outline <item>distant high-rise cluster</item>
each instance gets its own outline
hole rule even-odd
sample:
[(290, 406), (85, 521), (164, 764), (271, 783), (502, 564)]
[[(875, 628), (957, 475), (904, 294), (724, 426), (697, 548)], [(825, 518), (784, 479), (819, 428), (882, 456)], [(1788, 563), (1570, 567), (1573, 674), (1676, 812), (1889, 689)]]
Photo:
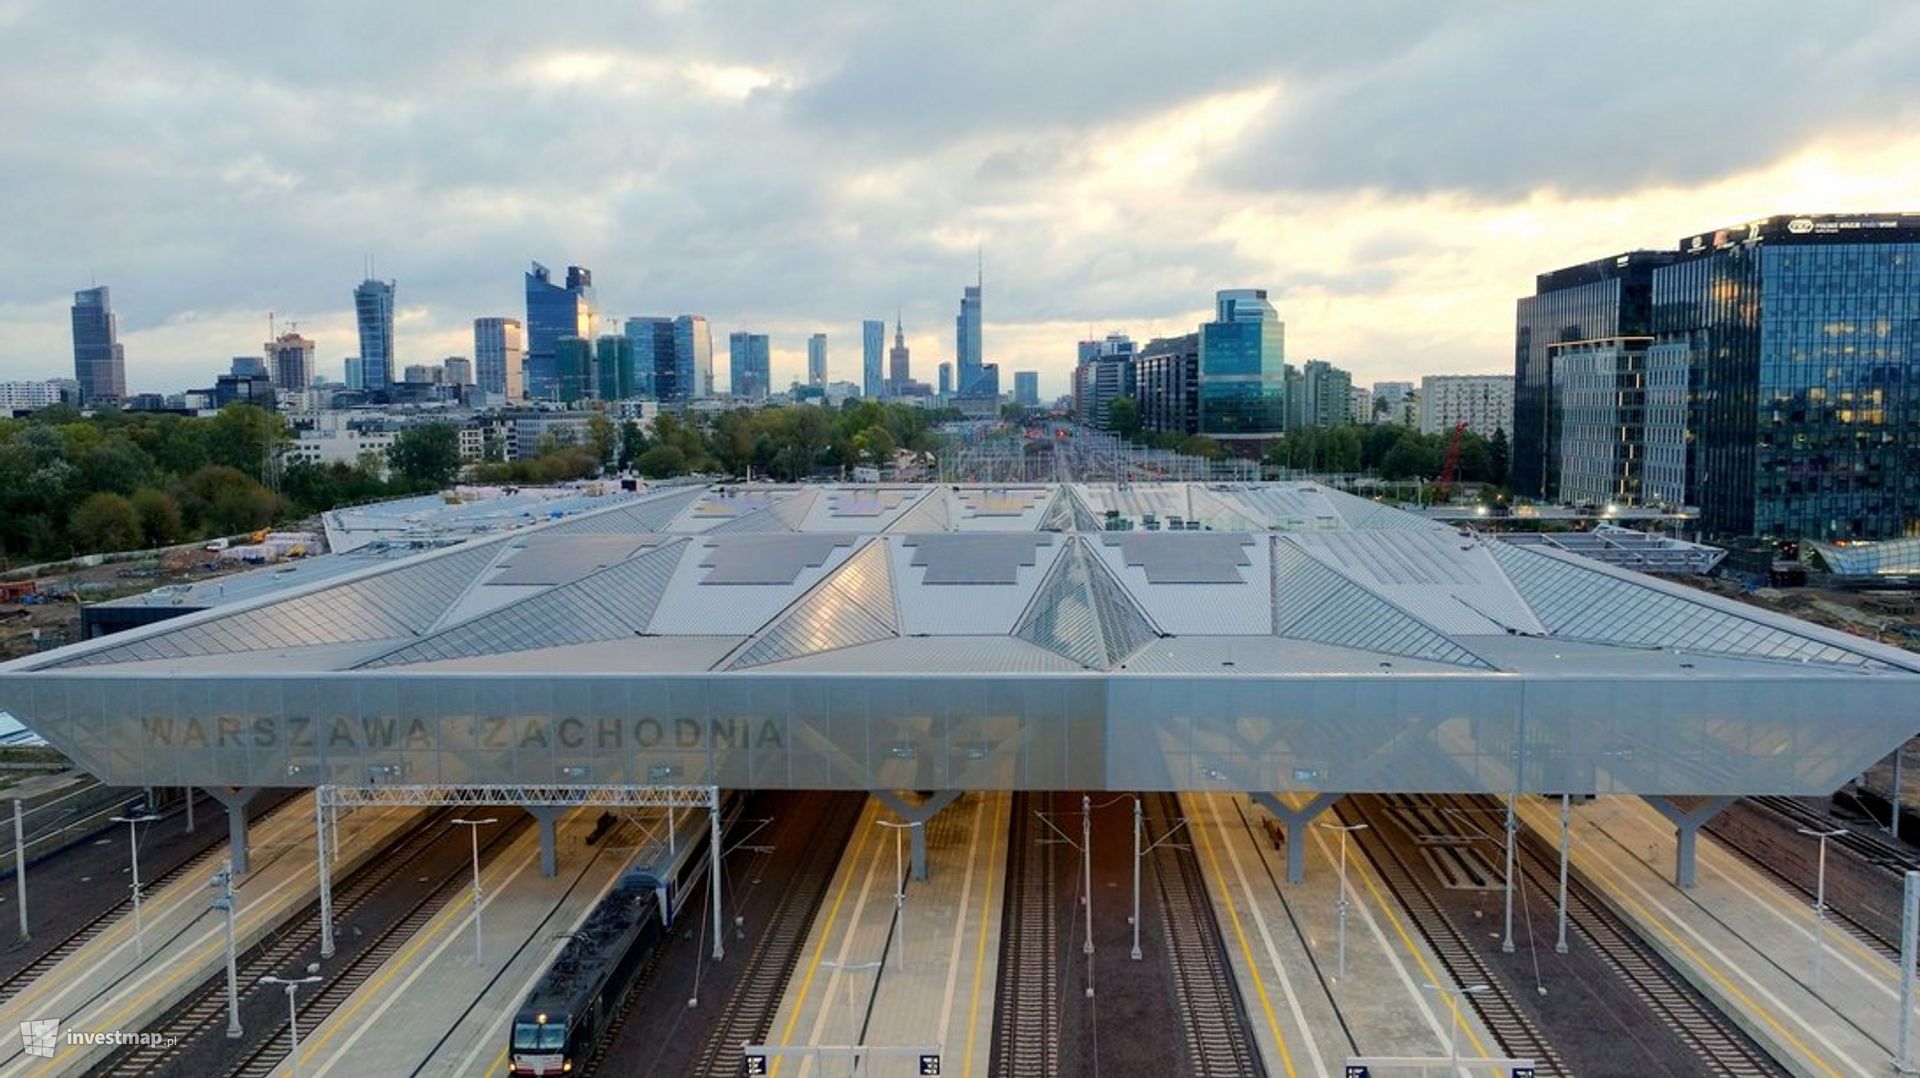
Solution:
[(111, 306), (110, 289), (103, 286), (76, 292), (71, 310), (75, 379), (79, 384), (83, 401), (90, 403), (117, 401), (126, 397), (125, 359), (122, 347), (117, 340), (117, 323)]

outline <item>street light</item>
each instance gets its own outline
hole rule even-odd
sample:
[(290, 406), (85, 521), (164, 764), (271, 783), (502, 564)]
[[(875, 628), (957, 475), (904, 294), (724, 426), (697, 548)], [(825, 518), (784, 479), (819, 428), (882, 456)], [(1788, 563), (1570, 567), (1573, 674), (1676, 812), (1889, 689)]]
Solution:
[(822, 960), (821, 965), (839, 971), (842, 975), (846, 990), (849, 1031), (848, 1045), (851, 1064), (849, 1074), (858, 1074), (860, 1064), (859, 1041), (859, 1020), (856, 1012), (852, 973), (881, 970), (882, 962), (877, 960), (854, 963), (844, 963), (834, 960)]
[(908, 830), (924, 826), (921, 821), (895, 822), (882, 820), (877, 822), (879, 826), (893, 830), (896, 836), (896, 849), (895, 936), (898, 946), (896, 950), (896, 969), (904, 966), (904, 870), (901, 845), (902, 838)]
[[(1509, 798), (1504, 809), (1506, 826), (1504, 849), (1505, 855), (1503, 932), (1501, 950), (1505, 953), (1513, 953), (1515, 949), (1513, 938), (1514, 858), (1514, 845), (1516, 828), (1513, 800)], [(1470, 810), (1448, 807), (1444, 807), (1441, 811), (1446, 814), (1458, 817), (1466, 817)], [(1492, 837), (1477, 822), (1472, 825), (1477, 833), (1491, 841)], [(1490, 812), (1495, 810), (1472, 810), (1470, 811)]]
[(1824, 900), (1824, 882), (1828, 839), (1846, 834), (1846, 828), (1837, 828), (1826, 830), (1797, 828), (1798, 833), (1818, 839), (1819, 846), (1814, 909), (1816, 916), (1815, 936), (1816, 946), (1813, 970), (1814, 987), (1817, 991), (1821, 977), (1825, 948), (1826, 906)]
[(226, 868), (215, 874), (209, 885), (220, 892), (211, 905), (213, 909), (225, 912), (226, 937), (226, 967), (229, 1019), (226, 1034), (228, 1038), (237, 1039), (243, 1035), (238, 1009), (236, 944), (235, 937), (236, 897), (232, 886), (233, 866), (230, 858)]
[(136, 950), (138, 957), (144, 959), (144, 948), (140, 882), (138, 864), (137, 825), (161, 819), (159, 815), (144, 810), (146, 806), (141, 806), (141, 811), (124, 816), (111, 817), (109, 822), (129, 824), (129, 829), (132, 882), (131, 886), (135, 926)]
[(1165, 842), (1187, 825), (1188, 821), (1183, 817), (1177, 820), (1167, 832), (1150, 844), (1142, 847), (1144, 824), (1141, 801), (1135, 796), (1133, 803), (1134, 827), (1134, 846), (1132, 890), (1133, 910), (1130, 920), (1133, 936), (1131, 952), (1131, 959), (1138, 961), (1143, 957), (1140, 942), (1140, 885), (1142, 857)]
[(269, 975), (260, 977), (258, 983), (262, 985), (277, 985), (285, 987), (289, 1006), (290, 1055), (288, 1061), (288, 1078), (297, 1078), (299, 1071), (299, 1036), (297, 1022), (296, 992), (299, 986), (317, 983), (324, 979), (317, 975), (294, 979), (284, 979)]
[(475, 820), (457, 819), (450, 821), (456, 825), (469, 826), (472, 852), (473, 904), (475, 959), (477, 966), (483, 963), (482, 902), (482, 893), (478, 860), (477, 832), (480, 826), (492, 825), (498, 821), (495, 817)]
[(1338, 979), (1345, 979), (1345, 967), (1347, 925), (1349, 908), (1346, 877), (1348, 839), (1351, 833), (1368, 828), (1366, 823), (1343, 825), (1322, 821), (1318, 826), (1326, 830), (1337, 831), (1340, 835), (1340, 849), (1338, 895), (1336, 907), (1338, 922), (1337, 937)]
[(1458, 1073), (1458, 1030), (1461, 1023), (1459, 1015), (1459, 997), (1482, 993), (1489, 990), (1489, 986), (1483, 983), (1458, 987), (1445, 987), (1429, 982), (1424, 986), (1447, 997), (1450, 1010), (1449, 1039), (1449, 1074)]

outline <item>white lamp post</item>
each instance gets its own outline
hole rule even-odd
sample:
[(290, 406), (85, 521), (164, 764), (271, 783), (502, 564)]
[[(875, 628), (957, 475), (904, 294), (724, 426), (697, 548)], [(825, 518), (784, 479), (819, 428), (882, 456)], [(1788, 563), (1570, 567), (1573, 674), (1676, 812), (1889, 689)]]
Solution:
[(229, 1010), (227, 1037), (237, 1039), (243, 1035), (238, 1012), (237, 975), (237, 960), (235, 936), (236, 898), (232, 885), (233, 867), (230, 859), (227, 866), (212, 878), (210, 886), (220, 892), (212, 904), (212, 908), (225, 912), (226, 944), (225, 955)]
[(474, 927), (475, 961), (478, 966), (483, 963), (482, 902), (482, 893), (478, 860), (477, 833), (480, 826), (492, 825), (498, 821), (495, 817), (475, 820), (453, 819), (452, 824), (469, 827), (472, 852), (472, 892)]
[(1828, 839), (1846, 834), (1846, 828), (1824, 830), (1797, 828), (1798, 833), (1819, 839), (1814, 909), (1816, 917), (1815, 934), (1816, 947), (1813, 968), (1813, 979), (1816, 992), (1821, 978), (1825, 948), (1826, 906), (1824, 900), (1824, 882)]
[(160, 819), (159, 815), (145, 811), (129, 815), (112, 817), (109, 822), (129, 824), (129, 829), (132, 882), (131, 886), (135, 926), (136, 953), (140, 958), (144, 959), (144, 946), (141, 904), (141, 889), (138, 864), (138, 825)]
[(921, 822), (897, 822), (881, 820), (877, 822), (879, 826), (892, 830), (896, 835), (895, 910), (896, 968), (900, 968), (904, 963), (904, 868), (901, 843), (906, 831), (923, 826)]
[(1337, 831), (1340, 835), (1337, 911), (1337, 960), (1338, 978), (1343, 980), (1345, 975), (1346, 938), (1349, 908), (1346, 877), (1348, 839), (1351, 833), (1369, 827), (1364, 823), (1345, 825), (1322, 821), (1318, 826), (1328, 830)]
[(1489, 986), (1484, 983), (1458, 987), (1445, 987), (1430, 982), (1424, 986), (1447, 997), (1450, 1015), (1449, 1032), (1449, 1074), (1458, 1073), (1458, 1030), (1461, 1023), (1459, 1013), (1461, 997), (1486, 992)]
[(320, 982), (323, 978), (315, 976), (293, 979), (284, 979), (268, 975), (260, 977), (258, 984), (267, 985), (279, 985), (285, 988), (289, 1006), (289, 1027), (291, 1048), (288, 1063), (288, 1078), (297, 1078), (299, 1071), (299, 1037), (297, 1019), (296, 993), (300, 986)]

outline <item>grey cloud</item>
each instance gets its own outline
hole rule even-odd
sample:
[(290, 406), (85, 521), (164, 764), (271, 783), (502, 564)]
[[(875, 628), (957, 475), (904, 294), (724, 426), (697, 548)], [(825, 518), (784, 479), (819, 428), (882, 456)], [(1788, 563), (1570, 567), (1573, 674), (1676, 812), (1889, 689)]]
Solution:
[(1606, 7), (1543, 4), (1506, 8), (1500, 18), (1463, 19), (1422, 41), (1293, 85), (1239, 150), (1218, 161), (1213, 174), (1224, 183), (1243, 189), (1378, 189), (1393, 193), (1460, 192), (1484, 199), (1507, 199), (1545, 188), (1581, 194), (1620, 193), (1658, 184), (1696, 184), (1771, 163), (1812, 139), (1867, 124), (1883, 127), (1920, 113), (1920, 67), (1912, 59), (1920, 40), (1920, 8), (1852, 0), (1816, 5), (1789, 2), (1676, 4), (1639, 1)]

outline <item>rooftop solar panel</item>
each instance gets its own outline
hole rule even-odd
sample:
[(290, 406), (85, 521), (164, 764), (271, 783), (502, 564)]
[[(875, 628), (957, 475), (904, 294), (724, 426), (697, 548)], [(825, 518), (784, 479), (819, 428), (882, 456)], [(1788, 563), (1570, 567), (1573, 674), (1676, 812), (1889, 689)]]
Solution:
[(815, 534), (773, 534), (769, 535), (732, 535), (711, 537), (705, 541), (707, 548), (699, 565), (712, 570), (700, 582), (707, 585), (792, 585), (804, 569), (822, 566), (837, 548), (852, 545), (853, 537)]
[(1236, 584), (1245, 582), (1241, 569), (1252, 565), (1247, 549), (1253, 542), (1251, 535), (1231, 533), (1165, 533), (1136, 532), (1101, 535), (1104, 546), (1120, 548), (1126, 565), (1143, 567), (1151, 584)]
[(508, 555), (503, 571), (487, 582), (498, 585), (558, 585), (572, 582), (597, 570), (624, 560), (643, 547), (657, 545), (661, 540), (648, 540), (626, 535), (557, 535), (535, 534), (521, 541), (520, 548)]
[(1017, 583), (1019, 568), (1035, 566), (1039, 549), (1049, 543), (1048, 536), (1026, 533), (953, 533), (913, 536), (904, 542), (914, 550), (911, 564), (928, 569), (923, 582), (927, 584), (958, 584), (1009, 585)]

